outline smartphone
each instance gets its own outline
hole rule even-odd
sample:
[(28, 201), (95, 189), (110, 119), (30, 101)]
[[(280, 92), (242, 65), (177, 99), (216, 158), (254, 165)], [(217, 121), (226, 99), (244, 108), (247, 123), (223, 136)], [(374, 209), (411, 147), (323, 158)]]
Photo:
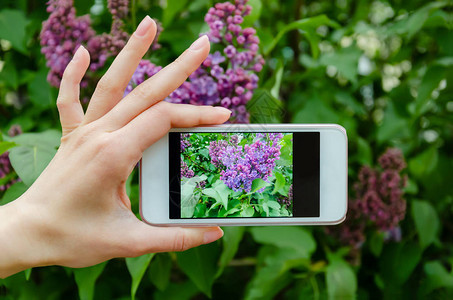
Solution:
[(305, 225), (338, 224), (345, 219), (347, 208), (347, 136), (345, 128), (335, 124), (229, 124), (206, 127), (186, 128), (175, 128), (145, 151), (140, 164), (140, 213), (143, 221), (152, 225), (169, 226), (230, 226), (265, 225)]

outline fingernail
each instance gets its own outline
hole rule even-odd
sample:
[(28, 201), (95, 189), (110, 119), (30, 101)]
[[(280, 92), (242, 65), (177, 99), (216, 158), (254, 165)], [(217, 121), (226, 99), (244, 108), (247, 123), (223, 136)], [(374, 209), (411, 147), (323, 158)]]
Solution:
[(197, 50), (201, 49), (204, 44), (206, 39), (208, 39), (209, 38), (205, 35), (203, 35), (195, 41), (193, 42), (189, 49), (192, 50)]
[(226, 113), (231, 114), (232, 112), (232, 111), (226, 108), (219, 106), (215, 107), (214, 108), (224, 113)]
[(141, 37), (145, 36), (145, 35), (148, 31), (150, 28), (152, 23), (152, 19), (147, 15), (141, 22), (138, 26), (135, 32), (135, 35)]
[(223, 236), (223, 230), (219, 229), (220, 230), (209, 231), (204, 233), (203, 241), (205, 245), (206, 244), (213, 242), (217, 240)]
[(81, 53), (82, 53), (82, 49), (85, 49), (81, 44), (76, 51), (72, 59), (74, 61), (78, 61), (76, 60), (80, 59)]

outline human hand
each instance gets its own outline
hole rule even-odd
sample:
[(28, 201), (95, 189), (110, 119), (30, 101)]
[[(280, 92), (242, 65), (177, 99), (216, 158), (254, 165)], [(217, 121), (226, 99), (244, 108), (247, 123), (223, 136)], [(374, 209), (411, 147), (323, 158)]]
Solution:
[(174, 62), (137, 87), (122, 100), (123, 93), (139, 62), (150, 46), (156, 33), (156, 23), (147, 16), (141, 23), (98, 84), (85, 115), (78, 98), (80, 82), (89, 65), (89, 52), (81, 46), (64, 72), (57, 102), (63, 133), (60, 148), (50, 164), (25, 194), (18, 199), (0, 208), (0, 272), (1, 278), (30, 267), (56, 264), (71, 267), (87, 267), (115, 257), (133, 257), (152, 252), (179, 251), (218, 240), (224, 234), (220, 228), (164, 228), (150, 226), (138, 220), (132, 212), (129, 198), (126, 194), (125, 183), (129, 175), (141, 157), (143, 151), (166, 134), (171, 127), (189, 127), (204, 124), (221, 124), (230, 117), (230, 111), (220, 107), (196, 106), (170, 103), (161, 101), (186, 80), (190, 73), (197, 69), (209, 53), (209, 42), (206, 36), (200, 38)]

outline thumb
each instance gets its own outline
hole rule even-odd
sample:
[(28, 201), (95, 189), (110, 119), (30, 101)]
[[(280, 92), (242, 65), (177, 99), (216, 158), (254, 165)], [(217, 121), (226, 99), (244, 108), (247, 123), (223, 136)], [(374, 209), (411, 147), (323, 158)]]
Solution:
[(163, 252), (184, 251), (197, 246), (210, 243), (220, 239), (223, 235), (223, 231), (218, 227), (189, 228), (185, 227), (157, 227), (148, 225), (137, 219), (132, 229), (129, 228), (125, 242), (132, 247), (127, 247), (129, 253), (123, 256), (139, 256), (148, 253)]

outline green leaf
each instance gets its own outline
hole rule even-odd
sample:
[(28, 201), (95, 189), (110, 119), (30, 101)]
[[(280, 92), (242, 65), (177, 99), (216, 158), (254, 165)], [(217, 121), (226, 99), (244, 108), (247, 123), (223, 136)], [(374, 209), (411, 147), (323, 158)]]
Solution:
[(27, 269), (24, 271), (25, 279), (28, 281), (30, 278), (32, 270), (32, 268), (28, 268), (30, 269)]
[(257, 299), (262, 300), (273, 299), (277, 293), (291, 282), (292, 278), (291, 274), (286, 270), (282, 269), (281, 265), (276, 264), (272, 264), (263, 267), (256, 271), (254, 278), (249, 282), (244, 299), (248, 300)]
[(247, 110), (250, 114), (251, 123), (281, 123), (285, 113), (282, 102), (276, 98), (272, 96), (270, 92), (266, 89), (258, 89), (254, 91), (252, 99), (246, 104)]
[(255, 213), (255, 209), (251, 206), (247, 206), (246, 208), (241, 211), (240, 216), (246, 218), (253, 217), (253, 216)]
[(374, 256), (379, 257), (382, 251), (384, 243), (384, 237), (382, 233), (378, 232), (374, 232), (369, 240), (369, 247), (371, 252)]
[(384, 118), (381, 125), (377, 129), (377, 140), (380, 144), (384, 143), (388, 143), (388, 141), (397, 138), (402, 138), (410, 136), (410, 128), (408, 120), (399, 114), (396, 110), (395, 105), (393, 101), (389, 101), (385, 110), (384, 114)]
[(16, 182), (8, 188), (1, 199), (0, 204), (3, 205), (15, 200), (21, 196), (28, 188), (23, 182)]
[(437, 164), (438, 160), (438, 150), (436, 147), (432, 147), (414, 157), (409, 160), (409, 170), (414, 176), (418, 178), (422, 178), (428, 176), (435, 168)]
[(424, 266), (424, 271), (427, 276), (426, 293), (436, 289), (445, 287), (448, 288), (453, 288), (453, 274), (448, 273), (445, 267), (438, 261), (427, 262)]
[(357, 140), (357, 153), (358, 161), (363, 165), (368, 165), (368, 166), (372, 165), (372, 151), (370, 146), (368, 142), (364, 139), (360, 137)]
[(433, 206), (429, 202), (425, 201), (421, 201), (414, 200), (412, 203), (412, 216), (416, 226), (417, 232), (419, 237), (420, 247), (425, 248), (431, 244), (436, 238), (439, 231), (440, 225), (439, 218)]
[(17, 145), (13, 142), (3, 141), (1, 142), (0, 143), (0, 155), (1, 155), (7, 151)]
[(260, 178), (257, 178), (253, 180), (250, 193), (258, 192), (257, 191), (270, 185), (271, 184), (267, 182)]
[(177, 260), (181, 269), (191, 280), (198, 288), (201, 291), (209, 297), (211, 297), (211, 289), (214, 282), (217, 271), (217, 267), (218, 247), (216, 243), (210, 243), (212, 244), (203, 245), (183, 252), (177, 253)]
[(356, 294), (357, 290), (357, 279), (355, 274), (353, 270), (348, 263), (347, 263), (340, 257), (331, 253), (329, 256), (329, 264), (326, 269), (326, 282), (329, 299), (355, 299)]
[(188, 1), (189, 0), (167, 0), (167, 7), (164, 9), (163, 14), (163, 23), (164, 27), (168, 27), (171, 23), (176, 15), (182, 11), (185, 7)]
[(135, 295), (139, 285), (145, 272), (148, 267), (151, 260), (155, 254), (151, 253), (147, 254), (137, 257), (130, 257), (126, 258), (126, 265), (129, 272), (132, 278), (131, 291), (131, 298), (135, 300)]
[(431, 98), (432, 92), (438, 87), (441, 80), (446, 78), (446, 68), (438, 65), (434, 65), (429, 67), (425, 74), (418, 88), (415, 107), (415, 115), (418, 116), (423, 113), (424, 113), (426, 105)]
[(394, 34), (396, 33), (402, 35), (406, 35), (408, 41), (412, 38), (424, 25), (429, 16), (433, 10), (440, 8), (447, 4), (444, 2), (440, 1), (438, 2), (432, 2), (424, 6), (416, 11), (408, 17), (399, 21), (389, 28), (389, 34)]
[(204, 189), (202, 194), (204, 194), (215, 199), (216, 201), (217, 202), (222, 204), (227, 211), (228, 207), (228, 198), (231, 192), (231, 188), (230, 190), (221, 180), (217, 180), (213, 185), (213, 188)]
[(166, 253), (162, 253), (156, 255), (152, 261), (149, 268), (150, 280), (158, 289), (162, 291), (166, 290), (169, 284), (170, 280), (172, 261), (170, 255)]
[(260, 0), (249, 0), (247, 4), (251, 6), (252, 8), (251, 13), (247, 16), (245, 16), (243, 23), (240, 25), (244, 28), (252, 26), (259, 18), (261, 14), (262, 8), (262, 1)]
[(107, 263), (108, 262), (104, 262), (97, 265), (90, 267), (85, 268), (73, 269), (74, 274), (76, 283), (78, 288), (79, 296), (80, 300), (89, 300), (93, 299), (94, 293), (95, 283), (98, 278), (102, 273)]
[(379, 260), (381, 275), (387, 286), (392, 286), (397, 288), (406, 282), (419, 262), (422, 256), (422, 249), (414, 242), (410, 241), (405, 243), (404, 242), (388, 244), (384, 248)]
[(320, 15), (314, 17), (298, 20), (290, 23), (278, 31), (277, 35), (268, 46), (264, 49), (263, 48), (263, 52), (267, 57), (270, 53), (278, 43), (283, 36), (289, 31), (297, 29), (302, 30), (302, 34), (309, 33), (310, 37), (315, 34), (318, 27), (322, 25), (326, 25), (332, 27), (338, 28), (339, 26), (337, 23), (331, 20), (325, 15)]
[[(55, 144), (50, 143), (46, 143), (46, 139), (49, 135), (54, 136), (53, 130), (40, 133), (24, 133), (18, 136), (18, 139), (13, 139), (19, 146), (12, 148), (9, 153), (9, 157), (11, 161), (11, 164), (18, 175), (26, 185), (30, 186), (47, 166), (57, 152)], [(38, 139), (42, 136), (43, 140)]]
[(320, 63), (325, 66), (333, 66), (337, 69), (340, 74), (353, 83), (357, 83), (358, 61), (363, 52), (354, 46), (351, 46), (347, 48), (341, 48), (334, 52), (324, 54), (320, 58)]
[(274, 189), (272, 193), (273, 194), (277, 193), (278, 192), (283, 195), (286, 196), (288, 191), (285, 192), (286, 181), (284, 176), (279, 172), (275, 172), (276, 181), (275, 182)]
[(200, 194), (194, 194), (193, 192), (195, 188), (197, 183), (206, 179), (207, 178), (206, 174), (201, 176), (195, 176), (185, 181), (183, 180), (181, 184), (181, 218), (192, 218), (194, 213), (195, 207), (200, 197)]
[(271, 245), (282, 248), (287, 248), (294, 249), (299, 254), (300, 258), (309, 258), (311, 254), (315, 251), (316, 247), (316, 243), (311, 234), (304, 229), (299, 227), (253, 227), (250, 231), (255, 241), (262, 244), (266, 244)]
[(25, 46), (26, 42), (26, 29), (29, 23), (24, 13), (19, 10), (4, 9), (0, 11), (0, 39), (4, 39), (10, 41), (13, 48), (24, 54), (28, 54)]
[(47, 108), (54, 105), (54, 100), (51, 93), (51, 88), (47, 80), (47, 69), (42, 69), (36, 73), (32, 80), (28, 82), (28, 89), (30, 100), (35, 104), (40, 107)]
[(238, 249), (240, 241), (241, 241), (244, 233), (244, 227), (223, 227), (224, 235), (222, 239), (223, 249), (219, 261), (219, 268), (216, 277), (218, 277), (222, 274), (223, 270), (234, 257)]
[(334, 110), (331, 106), (327, 104), (321, 99), (315, 96), (307, 101), (303, 107), (298, 111), (295, 114), (292, 121), (295, 123), (338, 123), (340, 119), (338, 112)]
[(175, 283), (171, 282), (165, 290), (166, 291), (157, 291), (154, 295), (153, 299), (158, 300), (189, 300), (193, 299), (199, 293), (197, 287), (189, 280), (181, 283)]
[(279, 99), (280, 91), (281, 84), (284, 70), (284, 64), (282, 60), (279, 60), (277, 64), (277, 66), (274, 72), (273, 80), (273, 84), (270, 90), (270, 93), (274, 98)]

